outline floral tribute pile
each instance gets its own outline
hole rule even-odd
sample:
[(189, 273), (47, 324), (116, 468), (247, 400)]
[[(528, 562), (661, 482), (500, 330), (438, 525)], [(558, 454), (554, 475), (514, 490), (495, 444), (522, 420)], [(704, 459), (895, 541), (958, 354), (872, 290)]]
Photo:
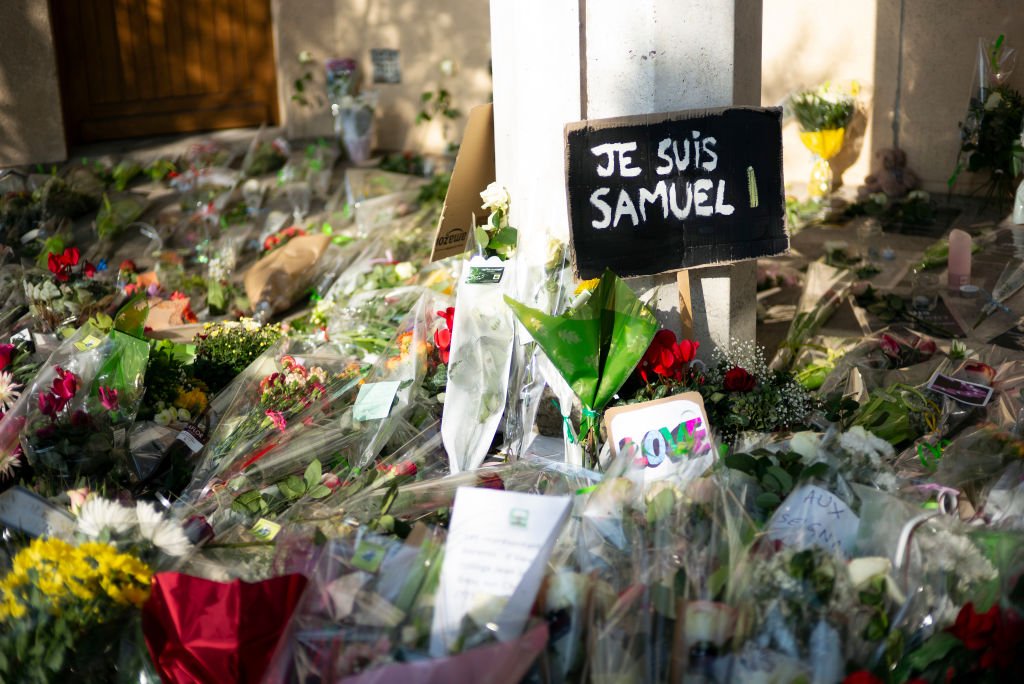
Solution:
[[(811, 264), (794, 326), (774, 358), (750, 339), (718, 347), (662, 329), (653, 313), (615, 273), (575, 283), (566, 245), (526, 250), (511, 222), (513, 197), (496, 184), (481, 195), (491, 219), (475, 231), (472, 254), (431, 263), (429, 253), (445, 181), (356, 168), (333, 189), (320, 172), (334, 164), (329, 145), (298, 152), (258, 139), (241, 165), (232, 150), (209, 144), (149, 165), (78, 163), (48, 177), (12, 175), (0, 181), (0, 290), (6, 303), (0, 323), (0, 681), (179, 682), (758, 682), (873, 683), (1006, 681), (1024, 668), (1024, 356), (895, 324), (868, 336), (838, 340), (817, 335), (831, 313), (855, 295), (855, 272)], [(150, 208), (143, 192), (157, 188), (178, 200)], [(501, 529), (478, 524), (508, 504)], [(546, 537), (518, 537), (542, 522)]]

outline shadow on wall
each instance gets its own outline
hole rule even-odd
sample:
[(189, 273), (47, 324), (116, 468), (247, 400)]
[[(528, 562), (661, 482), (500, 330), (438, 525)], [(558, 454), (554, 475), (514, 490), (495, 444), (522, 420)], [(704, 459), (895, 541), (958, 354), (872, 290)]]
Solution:
[(833, 189), (838, 189), (844, 185), (843, 174), (858, 161), (863, 150), (867, 129), (868, 119), (864, 102), (859, 102), (851, 123), (847, 128), (843, 146), (840, 151), (829, 163), (833, 173)]
[(0, 2), (0, 167), (29, 163), (59, 161), (66, 157), (66, 153), (53, 40), (50, 29), (47, 3), (24, 1)]

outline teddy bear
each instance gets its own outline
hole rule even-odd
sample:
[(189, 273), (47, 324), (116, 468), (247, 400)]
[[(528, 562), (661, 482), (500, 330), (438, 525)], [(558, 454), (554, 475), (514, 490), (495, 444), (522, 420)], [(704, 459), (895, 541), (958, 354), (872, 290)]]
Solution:
[(892, 198), (902, 197), (912, 190), (917, 189), (920, 185), (920, 179), (914, 171), (906, 167), (907, 160), (905, 151), (895, 148), (878, 149), (875, 156), (881, 161), (881, 169), (865, 177), (864, 185), (860, 189), (859, 193), (862, 198), (875, 193), (882, 192)]

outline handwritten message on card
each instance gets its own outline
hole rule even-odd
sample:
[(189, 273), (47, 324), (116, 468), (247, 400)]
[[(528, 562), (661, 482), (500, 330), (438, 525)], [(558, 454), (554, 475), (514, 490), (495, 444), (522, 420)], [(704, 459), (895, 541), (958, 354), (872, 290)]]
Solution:
[(438, 657), (448, 654), (458, 637), (463, 618), (468, 615), (479, 621), (495, 623), (500, 640), (515, 639), (522, 631), (544, 574), (544, 569), (558, 533), (568, 516), (570, 504), (569, 497), (552, 497), (488, 489), (461, 487), (456, 494), (432, 627), (430, 655)]
[(800, 549), (804, 549), (814, 546), (834, 551), (839, 550), (848, 556), (852, 553), (859, 526), (859, 518), (842, 500), (826, 490), (814, 485), (805, 485), (793, 491), (782, 504), (769, 523), (767, 533), (769, 538)]

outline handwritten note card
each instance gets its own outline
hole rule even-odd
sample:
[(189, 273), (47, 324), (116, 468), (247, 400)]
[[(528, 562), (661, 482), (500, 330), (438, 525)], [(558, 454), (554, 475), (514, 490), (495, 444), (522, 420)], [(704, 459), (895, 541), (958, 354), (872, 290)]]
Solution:
[(456, 494), (432, 627), (430, 652), (435, 658), (447, 655), (458, 638), (460, 626), (465, 616), (471, 613), (475, 620), (495, 624), (499, 640), (506, 641), (519, 637), (542, 580), (546, 564), (557, 536), (569, 514), (570, 499), (479, 488), (460, 487)]
[(804, 549), (814, 546), (834, 551), (839, 550), (848, 556), (852, 553), (859, 526), (859, 519), (842, 500), (826, 490), (813, 485), (805, 485), (793, 491), (781, 505), (768, 525), (768, 537), (799, 549)]

